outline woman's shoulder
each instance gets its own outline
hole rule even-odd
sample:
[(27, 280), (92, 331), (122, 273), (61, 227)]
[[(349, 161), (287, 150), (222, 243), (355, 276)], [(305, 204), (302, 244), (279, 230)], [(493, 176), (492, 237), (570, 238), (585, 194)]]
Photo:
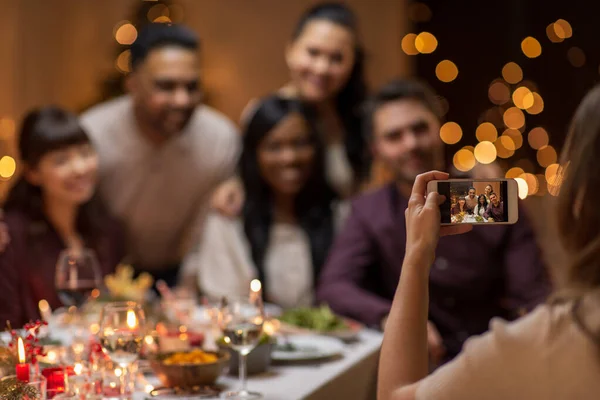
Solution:
[(207, 215), (204, 224), (205, 226), (204, 231), (204, 235), (212, 235), (216, 234), (225, 235), (238, 235), (243, 232), (243, 222), (241, 217), (233, 217), (225, 216), (216, 211), (210, 211)]
[(12, 208), (7, 210), (2, 211), (1, 217), (2, 221), (6, 224), (11, 240), (18, 236), (25, 235), (33, 228), (36, 223), (42, 224), (42, 222), (37, 222), (27, 213), (23, 210)]

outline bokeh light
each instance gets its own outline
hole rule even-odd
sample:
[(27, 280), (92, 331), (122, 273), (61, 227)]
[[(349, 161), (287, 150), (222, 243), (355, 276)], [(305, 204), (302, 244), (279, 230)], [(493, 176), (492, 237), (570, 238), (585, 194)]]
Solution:
[(570, 62), (573, 67), (579, 68), (585, 65), (586, 61), (586, 56), (582, 49), (578, 47), (572, 47), (568, 50), (567, 55), (568, 61)]
[(435, 72), (436, 76), (439, 80), (446, 83), (451, 82), (457, 78), (458, 74), (458, 69), (456, 65), (452, 61), (448, 60), (444, 60), (437, 64)]
[(115, 65), (116, 69), (120, 71), (122, 73), (126, 73), (130, 72), (130, 64), (131, 54), (130, 50), (126, 50), (119, 54), (119, 55), (116, 60)]
[(431, 19), (432, 15), (431, 9), (425, 4), (420, 2), (415, 2), (410, 5), (408, 10), (408, 14), (410, 19), (415, 22), (427, 22)]
[(559, 170), (559, 164), (555, 163), (553, 163), (546, 167), (545, 172), (545, 177), (548, 182), (549, 182), (553, 181), (557, 174)]
[(488, 96), (491, 102), (495, 104), (500, 105), (507, 103), (510, 99), (510, 90), (507, 84), (500, 80), (495, 80), (489, 87), (488, 92)]
[(489, 164), (495, 161), (497, 156), (496, 146), (491, 142), (487, 141), (479, 142), (475, 147), (474, 152), (475, 159), (482, 164)]
[(527, 190), (527, 195), (529, 196), (534, 195), (536, 194), (539, 188), (539, 183), (536, 176), (533, 174), (529, 173), (525, 173), (521, 175), (518, 177), (522, 179), (526, 182), (528, 191)]
[(535, 58), (541, 55), (542, 51), (541, 45), (538, 40), (530, 36), (523, 40), (521, 44), (521, 48), (524, 54), (529, 58)]
[(548, 145), (549, 141), (549, 136), (547, 132), (544, 128), (540, 127), (536, 127), (531, 130), (528, 135), (528, 140), (529, 144), (533, 149), (537, 150), (543, 147)]
[(516, 84), (520, 82), (523, 78), (523, 73), (521, 67), (517, 64), (513, 62), (509, 62), (503, 67), (502, 71), (502, 75), (505, 81), (512, 84)]
[(170, 19), (170, 17), (165, 16), (161, 16), (153, 20), (154, 23), (170, 23), (174, 22)]
[(0, 177), (4, 179), (8, 179), (12, 177), (14, 174), (16, 170), (16, 161), (10, 156), (5, 155), (7, 156), (3, 156), (0, 160)]
[(526, 110), (534, 105), (534, 97), (532, 92), (528, 88), (524, 86), (520, 86), (513, 92), (512, 99), (515, 106), (522, 110)]
[(517, 181), (518, 189), (518, 195), (520, 199), (524, 199), (527, 198), (528, 192), (528, 187), (527, 182), (523, 179), (519, 177), (515, 177), (517, 178), (513, 178)]
[(508, 136), (503, 135), (498, 138), (494, 143), (496, 148), (498, 157), (506, 159), (512, 157), (514, 154), (515, 146), (513, 140)]
[(415, 46), (418, 51), (423, 54), (429, 54), (434, 52), (438, 45), (438, 41), (434, 35), (428, 32), (422, 32), (416, 36), (415, 42)]
[(505, 175), (505, 178), (509, 179), (513, 179), (516, 178), (525, 173), (526, 172), (522, 169), (518, 167), (513, 167), (508, 170)]
[(540, 113), (544, 110), (544, 103), (543, 99), (540, 94), (536, 92), (532, 92), (533, 97), (534, 101), (532, 106), (526, 109), (527, 113), (531, 114), (532, 115), (536, 115)]
[[(571, 38), (573, 33), (572, 28), (569, 22), (563, 19), (560, 19), (555, 22), (555, 31), (558, 36), (564, 39)], [(565, 36), (560, 36), (563, 35)]]
[(543, 167), (547, 167), (552, 164), (556, 163), (557, 159), (557, 153), (553, 146), (548, 145), (541, 148), (537, 151), (536, 157), (539, 165)]
[(137, 30), (134, 25), (127, 21), (120, 22), (115, 28), (114, 35), (117, 42), (122, 45), (130, 45), (136, 40), (137, 36)]
[(518, 129), (522, 128), (525, 124), (525, 117), (523, 113), (518, 107), (512, 107), (507, 109), (504, 113), (503, 118), (504, 123), (507, 128), (514, 129)]
[(404, 36), (401, 42), (401, 46), (404, 53), (408, 55), (415, 55), (419, 54), (419, 52), (415, 46), (415, 42), (417, 35), (413, 33), (408, 33), (408, 34)]
[(453, 158), (453, 164), (456, 169), (463, 172), (467, 172), (471, 170), (476, 164), (475, 156), (474, 156), (473, 152), (468, 149), (465, 148), (458, 150), (455, 154)]
[(6, 117), (2, 117), (4, 118), (0, 118), (0, 139), (5, 140), (10, 140), (14, 137), (15, 133), (15, 122), (12, 118)]
[(511, 129), (507, 129), (503, 132), (502, 136), (506, 136), (510, 138), (513, 143), (514, 147), (513, 151), (514, 150), (516, 150), (522, 147), (523, 143), (523, 138), (521, 133), (519, 130)]
[(486, 141), (493, 142), (497, 139), (498, 135), (497, 129), (492, 123), (488, 122), (482, 122), (476, 129), (476, 137), (478, 141)]
[(170, 16), (170, 12), (169, 7), (164, 4), (158, 4), (151, 7), (148, 11), (147, 15), (148, 21), (154, 22), (153, 21), (162, 16), (168, 17)]
[(440, 129), (440, 137), (444, 143), (449, 144), (454, 144), (458, 143), (461, 139), (463, 134), (460, 126), (455, 122), (448, 121)]
[(440, 108), (440, 116), (442, 117), (446, 115), (448, 113), (449, 109), (449, 103), (447, 99), (442, 96), (437, 95), (439, 96), (437, 96), (439, 106)]
[(552, 23), (547, 26), (546, 31), (547, 36), (550, 41), (554, 43), (559, 43), (563, 41), (564, 41), (564, 32), (561, 26), (555, 23)]

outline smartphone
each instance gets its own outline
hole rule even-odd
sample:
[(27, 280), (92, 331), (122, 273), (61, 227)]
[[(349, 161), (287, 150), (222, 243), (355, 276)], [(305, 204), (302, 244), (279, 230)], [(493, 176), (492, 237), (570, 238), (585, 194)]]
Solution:
[(448, 180), (429, 181), (427, 189), (428, 192), (437, 192), (445, 196), (446, 200), (440, 207), (442, 225), (450, 225), (464, 223), (489, 225), (508, 224), (515, 224), (518, 219), (518, 185), (514, 179), (484, 179), (480, 180), (468, 179), (452, 179)]

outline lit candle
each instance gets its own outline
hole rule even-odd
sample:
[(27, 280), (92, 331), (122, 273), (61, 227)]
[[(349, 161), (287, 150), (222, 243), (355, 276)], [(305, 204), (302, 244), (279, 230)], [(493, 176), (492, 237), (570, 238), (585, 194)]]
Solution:
[(250, 295), (251, 301), (256, 301), (261, 298), (262, 294), (262, 285), (260, 281), (261, 280), (255, 279), (251, 281), (250, 285), (251, 293)]
[(26, 361), (25, 351), (23, 341), (20, 336), (17, 341), (17, 348), (18, 354), (19, 364), (16, 365), (16, 371), (17, 379), (23, 382), (28, 382), (30, 377), (30, 365)]

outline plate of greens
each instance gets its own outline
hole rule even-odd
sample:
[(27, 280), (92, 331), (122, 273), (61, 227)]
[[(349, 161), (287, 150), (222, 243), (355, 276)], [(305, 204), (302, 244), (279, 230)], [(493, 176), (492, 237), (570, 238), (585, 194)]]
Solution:
[(324, 305), (316, 308), (297, 308), (286, 310), (279, 318), (281, 325), (280, 329), (282, 333), (310, 333), (331, 336), (344, 340), (349, 340), (354, 339), (363, 327), (361, 323), (336, 315), (328, 306)]

